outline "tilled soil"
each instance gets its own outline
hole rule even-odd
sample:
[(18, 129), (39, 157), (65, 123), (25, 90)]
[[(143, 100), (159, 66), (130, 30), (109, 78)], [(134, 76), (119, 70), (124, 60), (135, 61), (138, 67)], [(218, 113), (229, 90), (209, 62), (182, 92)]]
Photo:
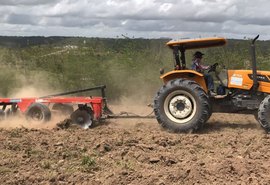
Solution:
[(91, 129), (86, 130), (73, 126), (64, 129), (56, 128), (52, 129), (20, 128), (0, 128), (0, 184), (89, 184), (93, 185), (106, 184), (217, 184), (270, 184), (270, 149), (270, 135), (265, 134), (253, 117), (245, 115), (214, 114), (201, 131), (195, 134), (176, 134), (167, 132), (160, 127), (155, 120), (138, 119), (128, 120), (110, 120)]

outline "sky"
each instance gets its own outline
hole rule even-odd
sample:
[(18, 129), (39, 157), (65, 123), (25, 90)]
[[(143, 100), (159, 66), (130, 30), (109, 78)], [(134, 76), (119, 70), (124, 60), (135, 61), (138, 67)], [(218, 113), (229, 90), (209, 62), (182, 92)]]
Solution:
[(175, 39), (184, 38), (192, 38), (217, 36), (229, 38), (252, 38), (259, 34), (261, 40), (270, 40), (270, 0), (0, 0), (0, 11), (1, 15), (0, 20), (0, 35), (15, 36), (75, 36), (98, 37), (108, 37), (115, 38), (120, 37), (140, 38), (171, 38)]

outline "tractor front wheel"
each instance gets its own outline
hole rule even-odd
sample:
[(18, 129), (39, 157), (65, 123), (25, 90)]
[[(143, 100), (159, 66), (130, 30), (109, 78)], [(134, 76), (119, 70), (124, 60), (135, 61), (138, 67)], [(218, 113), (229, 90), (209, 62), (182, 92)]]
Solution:
[(266, 96), (264, 100), (261, 103), (258, 110), (258, 120), (260, 124), (265, 130), (268, 133), (270, 133), (270, 95), (269, 95), (267, 96)]
[(207, 120), (210, 116), (210, 108), (209, 101), (208, 97), (203, 89), (195, 82), (190, 80), (182, 79), (176, 79), (170, 81), (163, 86), (158, 92), (154, 100), (154, 110), (157, 120), (161, 126), (165, 128), (174, 132), (192, 132), (198, 130)]

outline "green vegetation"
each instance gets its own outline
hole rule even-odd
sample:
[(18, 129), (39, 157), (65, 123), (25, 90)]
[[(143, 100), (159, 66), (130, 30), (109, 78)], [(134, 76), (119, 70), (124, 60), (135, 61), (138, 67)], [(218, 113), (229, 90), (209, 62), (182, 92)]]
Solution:
[(81, 164), (83, 167), (84, 171), (89, 172), (93, 170), (96, 170), (98, 168), (96, 163), (95, 159), (89, 156), (83, 156)]
[[(167, 72), (173, 68), (173, 59), (172, 52), (167, 48), (165, 44), (169, 39), (109, 39), (95, 38), (73, 37), (0, 37), (0, 92), (1, 96), (8, 96), (17, 89), (27, 86), (34, 86), (41, 89), (51, 89), (56, 92), (81, 89), (103, 84), (107, 85), (107, 94), (109, 98), (117, 100), (123, 96), (132, 97), (149, 101), (160, 86), (161, 82), (159, 78), (159, 69), (163, 67)], [(250, 40), (229, 40), (228, 45), (224, 47), (204, 49), (200, 51), (205, 52), (205, 63), (212, 64), (217, 62), (229, 68), (240, 69), (248, 69), (250, 65)], [(257, 46), (257, 61), (259, 69), (269, 70), (270, 64), (270, 41), (258, 41)], [(191, 61), (193, 51), (187, 51), (187, 61)]]
[(47, 160), (45, 160), (41, 162), (40, 166), (44, 169), (50, 169), (51, 167), (51, 162)]
[(133, 171), (134, 169), (134, 162), (129, 160), (125, 161), (127, 160), (120, 160), (122, 161), (118, 161), (117, 160), (116, 165), (121, 167), (122, 169), (129, 170)]

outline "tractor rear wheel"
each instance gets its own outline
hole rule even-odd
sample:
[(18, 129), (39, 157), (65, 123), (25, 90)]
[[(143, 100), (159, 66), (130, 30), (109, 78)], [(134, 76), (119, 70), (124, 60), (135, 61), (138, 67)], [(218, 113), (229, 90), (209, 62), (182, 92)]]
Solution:
[(258, 110), (258, 120), (260, 124), (265, 130), (266, 132), (270, 133), (270, 95), (269, 95), (267, 96), (266, 96), (264, 100), (261, 103)]
[(161, 126), (171, 131), (176, 132), (192, 132), (198, 130), (207, 120), (210, 116), (211, 112), (210, 111), (209, 99), (204, 90), (195, 82), (190, 80), (182, 79), (176, 79), (170, 81), (166, 84), (158, 91), (156, 96), (154, 100), (154, 110), (157, 120)]
[(26, 118), (29, 120), (37, 122), (45, 122), (50, 121), (51, 117), (51, 113), (49, 109), (46, 105), (39, 103), (35, 103), (31, 104), (28, 108), (26, 112)]

